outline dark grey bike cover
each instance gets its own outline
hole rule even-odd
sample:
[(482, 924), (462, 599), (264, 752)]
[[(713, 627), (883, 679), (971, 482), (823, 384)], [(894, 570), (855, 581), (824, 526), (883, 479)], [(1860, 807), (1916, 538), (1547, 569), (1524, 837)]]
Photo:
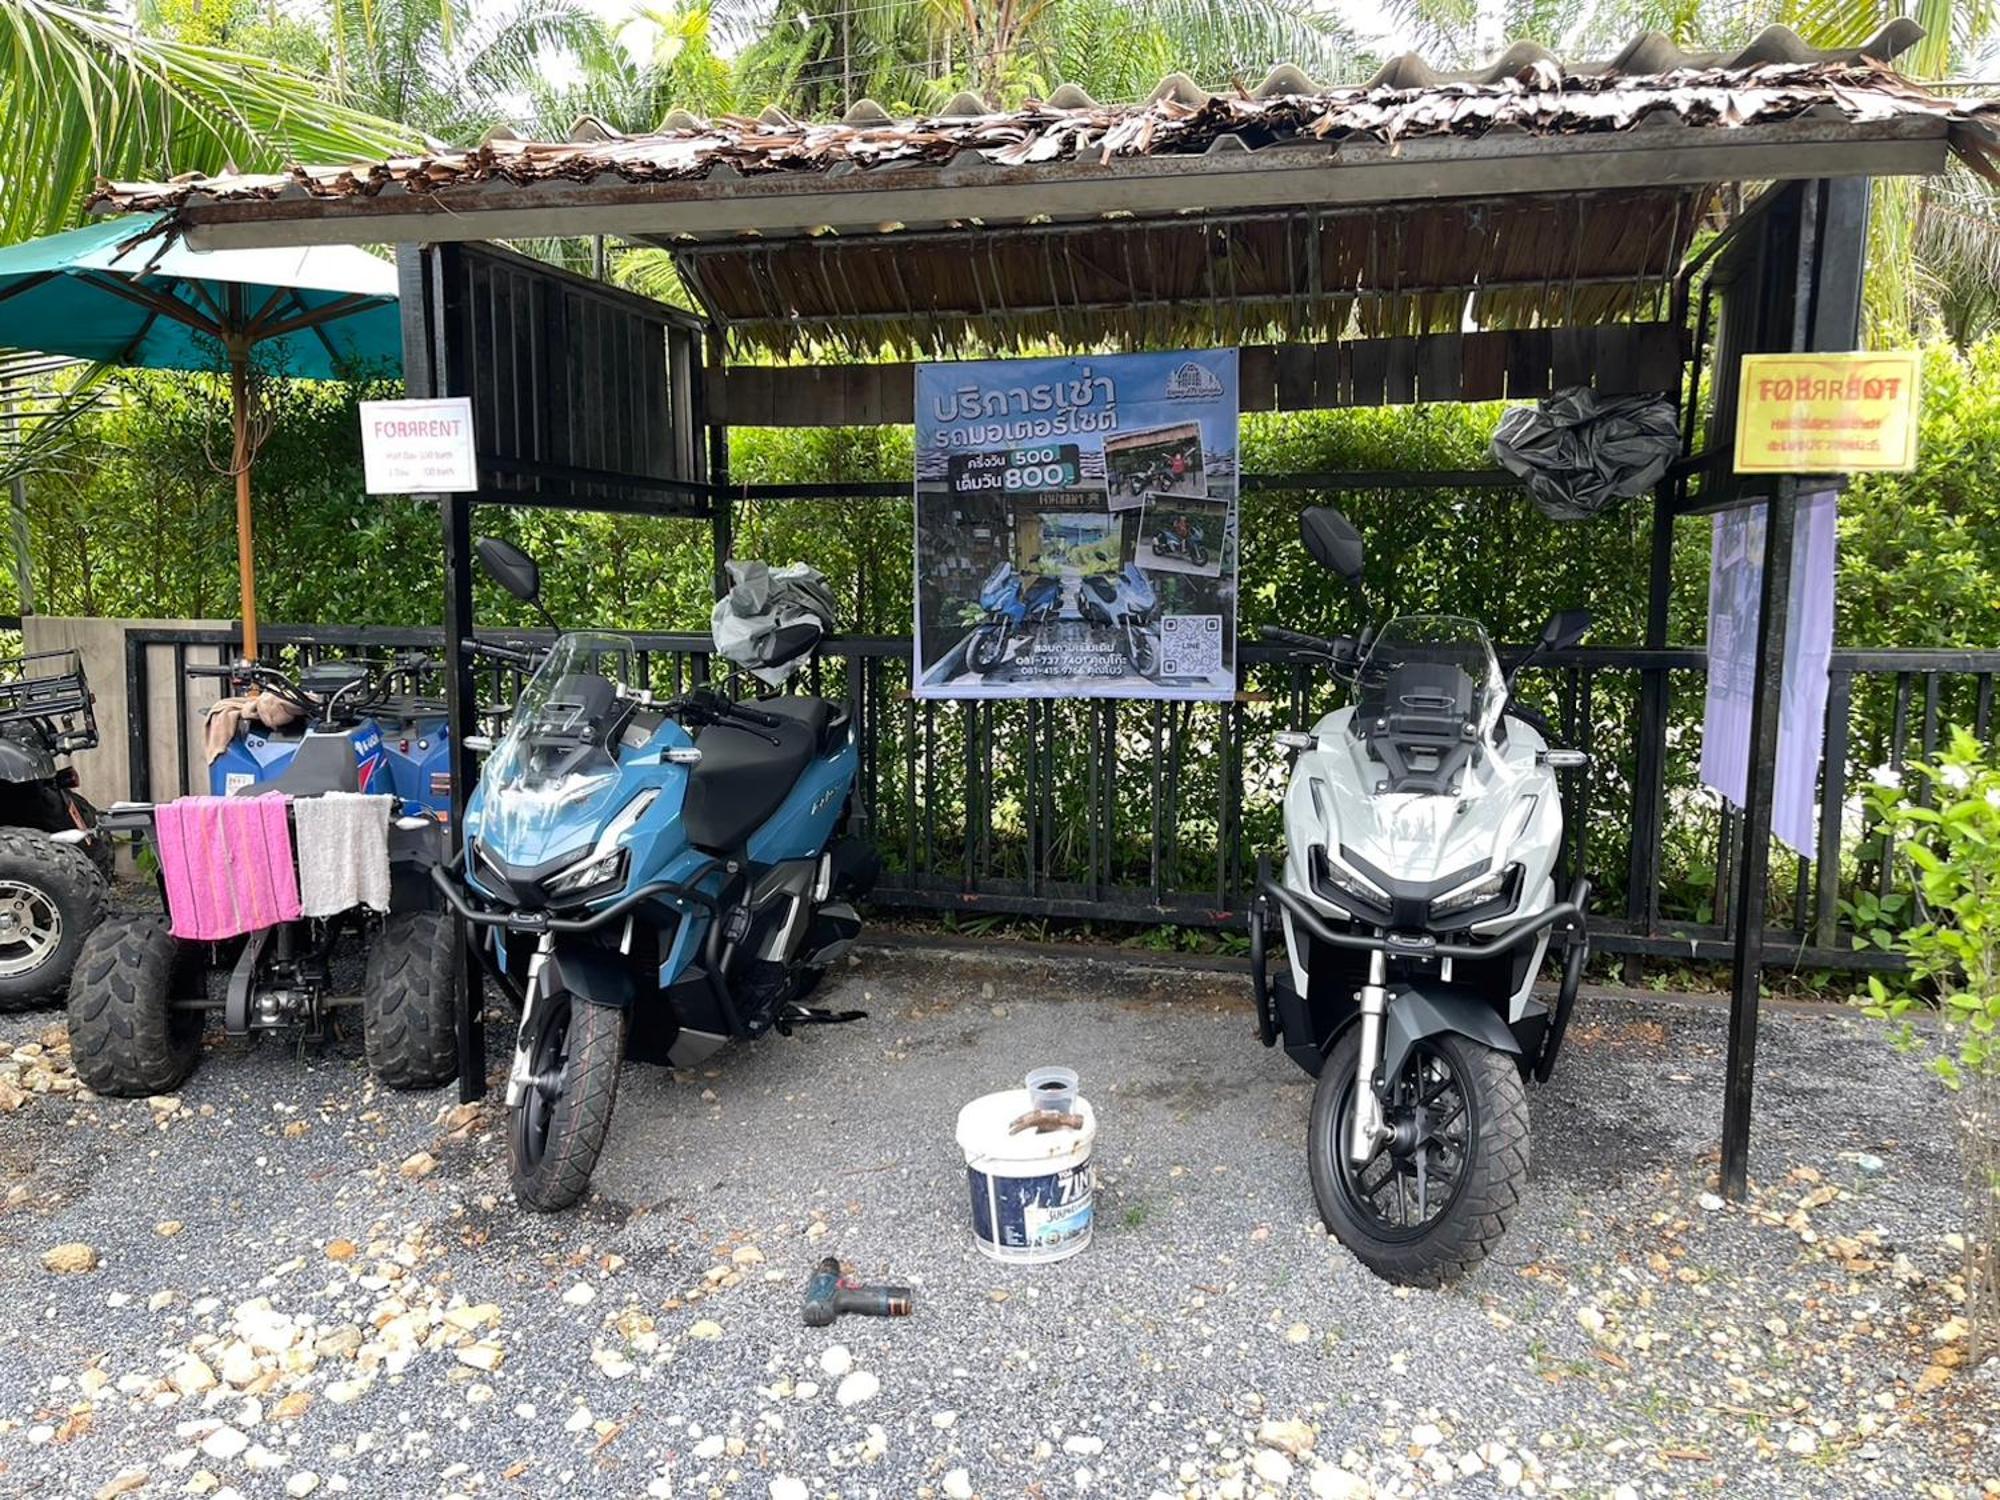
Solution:
[(1588, 388), (1577, 386), (1539, 403), (1535, 408), (1513, 408), (1502, 416), (1490, 445), (1496, 462), (1525, 481), (1534, 502), (1550, 518), (1575, 521), (1598, 515), (1620, 500), (1642, 495), (1658, 482), (1680, 447), (1675, 403), (1661, 394), (1603, 396)]

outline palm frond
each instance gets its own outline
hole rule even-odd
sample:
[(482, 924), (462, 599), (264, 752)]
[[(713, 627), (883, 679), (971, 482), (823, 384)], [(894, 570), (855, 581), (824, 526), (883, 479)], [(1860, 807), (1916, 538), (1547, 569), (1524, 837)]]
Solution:
[(0, 97), (5, 97), (8, 128), (0, 137), (0, 243), (36, 237), (75, 223), (95, 178), (168, 177), (188, 170), (273, 169), (295, 160), (361, 160), (418, 147), (422, 138), (397, 122), (329, 101), (327, 85), (259, 57), (140, 34), (109, 15), (52, 0), (0, 0)]

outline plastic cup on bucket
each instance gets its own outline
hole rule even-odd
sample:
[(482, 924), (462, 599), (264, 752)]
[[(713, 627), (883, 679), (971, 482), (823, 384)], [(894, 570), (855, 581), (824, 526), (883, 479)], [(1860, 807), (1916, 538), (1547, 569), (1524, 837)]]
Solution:
[(1079, 1076), (1074, 1070), (1057, 1066), (1035, 1068), (1026, 1075), (1025, 1085), (1034, 1101), (1034, 1108), (1066, 1115), (1072, 1111), (1079, 1083)]

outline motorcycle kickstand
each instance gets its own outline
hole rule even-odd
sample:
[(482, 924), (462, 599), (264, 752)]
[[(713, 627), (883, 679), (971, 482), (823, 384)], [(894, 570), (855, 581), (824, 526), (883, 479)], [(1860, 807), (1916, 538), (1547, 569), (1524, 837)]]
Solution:
[(780, 1035), (790, 1036), (793, 1026), (844, 1024), (866, 1019), (868, 1012), (860, 1010), (832, 1011), (824, 1008), (790, 1004), (783, 1008), (773, 1024)]

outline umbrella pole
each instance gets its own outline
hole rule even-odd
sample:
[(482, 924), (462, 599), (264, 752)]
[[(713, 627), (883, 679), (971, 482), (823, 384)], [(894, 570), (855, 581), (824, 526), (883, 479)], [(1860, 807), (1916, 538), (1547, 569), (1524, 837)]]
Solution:
[(251, 457), (248, 426), (249, 379), (247, 346), (232, 342), (230, 353), (233, 441), (232, 469), (236, 490), (236, 513), (242, 625), (242, 653), (248, 659), (257, 656), (257, 616), (254, 571), (251, 490)]

